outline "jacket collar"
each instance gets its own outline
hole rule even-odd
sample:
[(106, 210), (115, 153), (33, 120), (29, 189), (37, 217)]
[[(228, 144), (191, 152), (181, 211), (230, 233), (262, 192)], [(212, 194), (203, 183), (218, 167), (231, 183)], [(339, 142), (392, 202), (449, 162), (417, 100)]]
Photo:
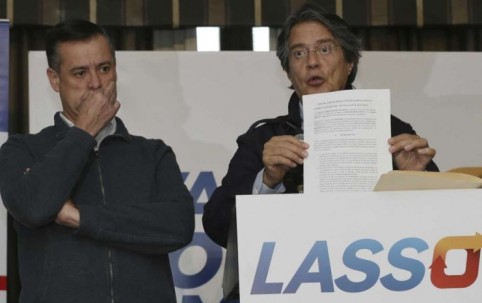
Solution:
[[(54, 123), (56, 130), (57, 137), (58, 139), (62, 139), (70, 128), (63, 120), (60, 115), (60, 112), (57, 112), (54, 117)], [(117, 117), (115, 117), (117, 126), (115, 133), (113, 136), (119, 137), (123, 139), (127, 142), (129, 142), (132, 140), (131, 136), (125, 126), (121, 119)]]
[(302, 127), (301, 122), (302, 124), (300, 109), (300, 100), (299, 98), (295, 92), (294, 91), (290, 98), (290, 100), (288, 106), (288, 121), (298, 128), (301, 129)]

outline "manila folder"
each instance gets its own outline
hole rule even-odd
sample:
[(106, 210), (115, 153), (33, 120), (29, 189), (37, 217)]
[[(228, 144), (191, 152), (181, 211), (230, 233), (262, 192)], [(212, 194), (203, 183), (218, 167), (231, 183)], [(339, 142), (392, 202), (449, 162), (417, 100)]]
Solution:
[(467, 189), (482, 188), (482, 179), (475, 176), (462, 173), (448, 172), (432, 172), (410, 171), (392, 171), (382, 175), (376, 185), (374, 191), (388, 191), (411, 190), (421, 190), (444, 189)]

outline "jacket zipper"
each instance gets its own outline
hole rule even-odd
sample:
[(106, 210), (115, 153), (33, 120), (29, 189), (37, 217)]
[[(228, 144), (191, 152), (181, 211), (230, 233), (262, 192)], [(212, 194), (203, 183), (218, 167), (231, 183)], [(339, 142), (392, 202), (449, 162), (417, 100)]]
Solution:
[[(114, 297), (113, 276), (113, 270), (112, 253), (110, 249), (111, 248), (107, 248), (108, 263), (109, 267), (110, 283), (110, 287), (111, 303), (115, 303)], [(105, 197), (105, 192), (102, 175), (101, 171), (99, 155), (98, 156), (98, 151), (96, 151), (97, 164), (100, 182), (102, 195), (103, 199), (103, 205), (107, 205)]]

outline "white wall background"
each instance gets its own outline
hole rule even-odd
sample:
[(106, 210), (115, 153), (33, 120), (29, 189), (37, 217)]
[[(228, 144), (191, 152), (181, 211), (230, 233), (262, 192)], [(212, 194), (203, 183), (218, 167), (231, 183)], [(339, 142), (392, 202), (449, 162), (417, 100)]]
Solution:
[[(235, 148), (235, 138), (258, 119), (286, 113), (289, 84), (274, 53), (232, 52), (217, 53), (173, 52), (118, 52), (119, 97), (122, 105), (119, 116), (123, 118), (133, 133), (139, 133), (149, 137), (161, 137), (174, 147), (182, 165), (189, 162), (193, 149), (183, 147), (196, 143), (209, 150), (198, 150), (195, 155), (205, 154), (204, 151), (216, 156), (214, 162), (192, 163), (198, 168), (225, 171), (227, 162)], [(363, 52), (356, 84), (358, 88), (390, 88), (392, 114), (411, 124), (420, 135), (428, 138), (430, 145), (437, 149), (436, 162), (443, 171), (460, 166), (482, 166), (482, 145), (477, 139), (482, 126), (482, 76), (482, 53), (384, 52)], [(50, 88), (45, 74), (46, 64), (44, 52), (31, 52), (30, 57), (30, 129), (34, 133), (52, 122), (52, 113), (60, 108), (58, 97)], [(142, 123), (138, 122), (137, 117), (142, 117)]]
[(361, 60), (360, 69), (357, 85), (358, 88), (391, 88), (391, 98), (392, 114), (411, 124), (418, 133), (429, 140), (429, 144), (437, 149), (437, 154), (434, 160), (442, 171), (461, 166), (482, 166), (482, 143), (479, 139), (482, 128), (482, 78), (480, 74), (482, 67), (482, 53), (471, 53), (397, 52), (367, 52)]

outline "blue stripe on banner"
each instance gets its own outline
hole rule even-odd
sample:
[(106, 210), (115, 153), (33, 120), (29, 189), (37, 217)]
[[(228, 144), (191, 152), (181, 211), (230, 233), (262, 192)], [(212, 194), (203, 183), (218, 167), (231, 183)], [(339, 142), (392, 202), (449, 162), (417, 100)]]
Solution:
[(9, 21), (0, 20), (0, 131), (4, 132), (8, 132), (8, 119), (9, 87), (9, 25)]

